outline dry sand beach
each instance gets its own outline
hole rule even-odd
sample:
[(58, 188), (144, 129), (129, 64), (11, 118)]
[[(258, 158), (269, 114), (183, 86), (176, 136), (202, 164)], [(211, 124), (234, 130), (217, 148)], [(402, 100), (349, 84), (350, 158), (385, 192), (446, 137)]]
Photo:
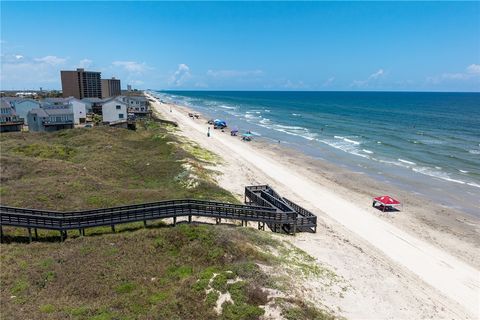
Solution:
[[(217, 179), (221, 186), (241, 197), (245, 184), (269, 184), (283, 194), (316, 213), (319, 218), (319, 226), (316, 234), (303, 234), (285, 238), (317, 259), (318, 263), (331, 269), (345, 281), (345, 291), (340, 294), (324, 291), (313, 281), (297, 289), (303, 291), (307, 299), (335, 310), (346, 318), (379, 319), (409, 319), (432, 318), (477, 319), (480, 315), (480, 278), (478, 250), (480, 246), (479, 222), (471, 218), (433, 205), (399, 190), (388, 189), (354, 173), (348, 172), (295, 153), (280, 146), (270, 146), (263, 142), (247, 143), (213, 129), (210, 137), (206, 136), (208, 126), (204, 118), (194, 120), (188, 117), (188, 109), (180, 106), (161, 103), (153, 97), (148, 96), (156, 101), (152, 107), (164, 118), (179, 123), (180, 134), (220, 156), (224, 162), (214, 168), (220, 173)], [(384, 214), (370, 207), (372, 195), (386, 191), (398, 195), (406, 204), (405, 211), (397, 214)]]

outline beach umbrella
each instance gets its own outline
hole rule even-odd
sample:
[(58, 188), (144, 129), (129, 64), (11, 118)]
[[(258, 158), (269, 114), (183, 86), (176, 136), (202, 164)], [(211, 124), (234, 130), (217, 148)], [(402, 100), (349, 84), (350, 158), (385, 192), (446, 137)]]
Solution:
[(227, 126), (225, 121), (224, 120), (216, 119), (214, 122), (214, 124), (218, 126), (222, 126), (226, 127)]
[(233, 127), (231, 131), (232, 132), (238, 132), (239, 131), (237, 127)]

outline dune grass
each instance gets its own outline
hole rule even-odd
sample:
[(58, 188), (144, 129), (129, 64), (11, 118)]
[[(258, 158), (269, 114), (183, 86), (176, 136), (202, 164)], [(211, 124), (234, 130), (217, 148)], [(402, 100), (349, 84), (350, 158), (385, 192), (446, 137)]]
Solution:
[[(268, 288), (284, 288), (284, 295), (288, 296), (290, 277), (280, 278), (264, 273), (259, 265), (280, 267), (292, 260), (291, 266), (301, 270), (316, 270), (312, 261), (294, 251), (295, 259), (273, 257), (266, 248), (288, 252), (288, 248), (268, 233), (245, 228), (188, 224), (181, 224), (173, 228), (162, 222), (155, 222), (145, 229), (141, 223), (119, 225), (115, 234), (108, 228), (87, 228), (87, 237), (81, 237), (73, 231), (65, 242), (58, 242), (58, 235), (47, 232), (40, 232), (41, 241), (25, 244), (25, 230), (5, 227), (6, 243), (0, 245), (0, 289), (1, 317), (7, 319), (87, 319), (98, 320), (121, 319), (257, 319), (264, 314), (264, 305), (274, 302), (279, 304), (286, 319), (331, 319), (330, 315), (295, 298), (283, 300), (268, 296)], [(13, 133), (0, 135), (1, 186), (0, 193), (2, 205), (61, 210), (74, 210), (171, 199), (192, 198), (238, 202), (230, 193), (216, 185), (207, 166), (217, 160), (215, 156), (198, 148), (176, 139), (171, 130), (154, 122), (140, 124), (137, 131), (104, 127), (60, 131), (53, 133)], [(232, 301), (224, 302), (219, 315), (214, 308), (220, 295), (229, 292)], [(307, 265), (299, 264), (298, 259), (304, 260)]]
[[(0, 135), (2, 172), (1, 177), (1, 202), (6, 205), (46, 209), (69, 210), (95, 208), (170, 199), (188, 198), (207, 199), (238, 202), (230, 193), (218, 187), (209, 177), (209, 171), (202, 166), (203, 162), (174, 142), (176, 138), (163, 127), (154, 122), (147, 122), (136, 131), (105, 127), (98, 127), (87, 129), (66, 130), (53, 133), (10, 133)], [(195, 147), (195, 154), (202, 152)], [(185, 184), (190, 179), (195, 181)]]

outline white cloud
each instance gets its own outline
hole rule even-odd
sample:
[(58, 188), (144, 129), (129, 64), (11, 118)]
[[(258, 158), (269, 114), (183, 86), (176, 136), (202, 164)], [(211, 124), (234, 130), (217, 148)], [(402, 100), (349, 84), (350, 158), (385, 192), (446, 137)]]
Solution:
[(386, 73), (383, 69), (379, 69), (379, 70), (369, 75), (367, 79), (363, 80), (354, 80), (351, 84), (350, 86), (352, 87), (365, 88), (373, 86), (379, 83), (379, 82), (386, 74)]
[(179, 64), (177, 69), (170, 77), (169, 81), (168, 81), (170, 85), (179, 86), (180, 86), (186, 82), (184, 81), (186, 81), (192, 77), (189, 66), (185, 64), (181, 63), (183, 64)]
[(263, 75), (264, 74), (262, 70), (208, 70), (207, 72), (207, 76), (215, 78), (234, 78), (253, 77), (258, 77)]
[(331, 77), (327, 79), (322, 85), (322, 87), (326, 87), (331, 85), (335, 80), (335, 77)]
[(1, 61), (1, 67), (0, 80), (3, 88), (13, 89), (22, 88), (36, 88), (40, 86), (54, 86), (58, 88), (60, 81), (60, 68), (65, 65), (68, 59), (51, 55), (42, 57), (27, 57), (21, 54), (16, 54), (12, 55), (3, 55)]
[(301, 89), (306, 89), (309, 87), (302, 81), (298, 81), (294, 82), (290, 80), (288, 80), (283, 84), (283, 88), (296, 90)]
[(475, 80), (480, 80), (480, 65), (476, 64), (471, 64), (465, 68), (464, 72), (448, 73), (444, 73), (439, 76), (431, 76), (426, 78), (427, 83), (435, 84), (439, 84), (445, 82), (455, 82)]
[(93, 63), (93, 61), (89, 59), (86, 58), (81, 60), (80, 61), (78, 64), (78, 68), (89, 68)]
[(152, 69), (145, 63), (141, 63), (133, 61), (115, 61), (111, 63), (113, 64), (112, 65), (116, 67), (120, 67), (127, 71), (131, 73), (141, 74), (147, 71)]
[(385, 73), (383, 69), (379, 69), (378, 71), (372, 74), (367, 78), (369, 79), (377, 79), (384, 76)]
[(467, 73), (474, 74), (480, 74), (480, 65), (478, 64), (473, 64), (469, 65), (466, 69)]
[(38, 58), (34, 58), (34, 61), (41, 63), (43, 63), (54, 66), (58, 66), (63, 64), (68, 60), (64, 58), (60, 58), (56, 56), (44, 56), (46, 57)]

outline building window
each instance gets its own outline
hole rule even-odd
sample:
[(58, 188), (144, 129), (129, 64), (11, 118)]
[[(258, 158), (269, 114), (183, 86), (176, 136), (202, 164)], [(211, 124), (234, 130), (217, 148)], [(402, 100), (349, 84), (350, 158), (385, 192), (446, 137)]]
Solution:
[(119, 110), (121, 109), (121, 106), (120, 105), (116, 105), (116, 109)]
[(119, 119), (123, 119), (124, 118), (124, 114), (119, 114)]

